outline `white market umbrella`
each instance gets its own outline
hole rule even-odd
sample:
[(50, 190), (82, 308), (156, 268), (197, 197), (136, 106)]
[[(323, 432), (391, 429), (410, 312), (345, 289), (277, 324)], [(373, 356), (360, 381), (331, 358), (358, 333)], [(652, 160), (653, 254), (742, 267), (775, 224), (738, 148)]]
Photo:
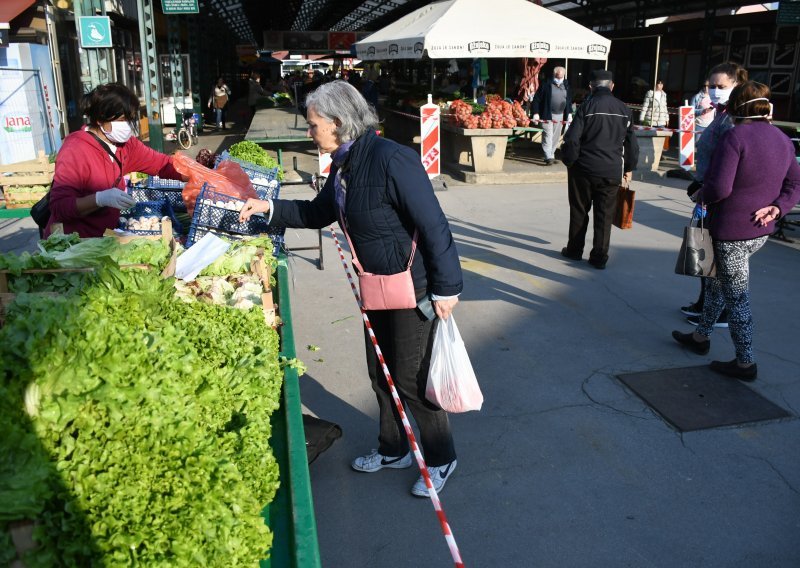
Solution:
[(557, 13), (526, 0), (446, 0), (427, 5), (407, 15), (355, 44), (357, 57), (364, 60), (420, 59), (425, 51), (431, 59), (454, 58), (551, 58), (607, 60), (610, 47), (610, 40)]

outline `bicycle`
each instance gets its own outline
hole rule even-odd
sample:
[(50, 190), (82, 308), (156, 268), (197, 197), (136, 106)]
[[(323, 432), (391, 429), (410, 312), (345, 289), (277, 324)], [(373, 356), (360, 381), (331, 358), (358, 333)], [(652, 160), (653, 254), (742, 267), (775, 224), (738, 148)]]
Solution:
[[(176, 130), (175, 135), (177, 141), (181, 148), (188, 150), (192, 145), (192, 143), (197, 144), (198, 140), (197, 122), (195, 114), (193, 110), (181, 110), (176, 107)], [(183, 117), (180, 126), (177, 123), (177, 118), (179, 111)]]

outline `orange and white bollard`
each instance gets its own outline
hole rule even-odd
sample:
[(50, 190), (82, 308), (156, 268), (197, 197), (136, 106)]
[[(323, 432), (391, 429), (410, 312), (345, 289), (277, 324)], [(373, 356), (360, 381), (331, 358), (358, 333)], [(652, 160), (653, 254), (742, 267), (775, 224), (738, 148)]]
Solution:
[(420, 108), (421, 128), (421, 158), (423, 166), (430, 180), (436, 177), (440, 174), (440, 109), (438, 105), (432, 103), (432, 95), (428, 93), (428, 103)]
[(330, 153), (321, 153), (318, 149), (319, 163), (319, 173), (321, 177), (329, 177), (332, 163), (332, 158)]
[(694, 108), (685, 101), (685, 105), (679, 108), (679, 137), (680, 143), (679, 154), (680, 166), (686, 170), (690, 170), (694, 168), (695, 146), (695, 115)]

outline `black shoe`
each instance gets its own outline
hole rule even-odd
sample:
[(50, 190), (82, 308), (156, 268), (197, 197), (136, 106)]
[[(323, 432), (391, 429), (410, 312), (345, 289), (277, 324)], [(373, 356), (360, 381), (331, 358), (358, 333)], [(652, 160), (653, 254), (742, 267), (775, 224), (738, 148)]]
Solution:
[(582, 260), (582, 255), (580, 254), (571, 253), (566, 246), (561, 251), (562, 256), (572, 260), (578, 261)]
[(695, 353), (700, 355), (704, 355), (708, 353), (710, 349), (710, 339), (703, 341), (696, 341), (693, 336), (693, 333), (683, 333), (676, 331), (672, 331), (672, 337), (679, 343)]
[[(728, 328), (729, 326), (727, 318), (727, 312), (723, 310), (723, 312), (714, 324), (713, 328), (714, 327), (724, 328)], [(700, 324), (701, 316), (697, 315), (698, 316), (690, 316), (686, 318), (688, 322), (696, 326)]]
[(697, 302), (690, 304), (691, 305), (681, 307), (680, 310), (682, 313), (688, 316), (698, 316), (702, 315), (703, 309), (703, 305)]
[(728, 362), (714, 361), (710, 362), (710, 369), (718, 373), (737, 379), (748, 382), (755, 380), (757, 377), (757, 365), (754, 363), (748, 367), (743, 367), (739, 366), (737, 359)]
[(599, 261), (590, 257), (588, 260), (588, 263), (598, 270), (601, 270), (606, 268), (607, 261)]
[(553, 164), (553, 160), (551, 159), (546, 159), (545, 162), (545, 166), (551, 166)]

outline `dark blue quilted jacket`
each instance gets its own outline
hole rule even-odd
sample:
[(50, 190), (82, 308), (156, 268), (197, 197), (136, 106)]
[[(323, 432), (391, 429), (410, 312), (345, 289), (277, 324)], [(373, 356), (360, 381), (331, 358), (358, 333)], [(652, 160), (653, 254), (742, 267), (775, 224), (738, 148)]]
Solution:
[[(456, 295), (462, 291), (462, 276), (457, 250), (448, 224), (421, 163), (419, 155), (411, 149), (380, 137), (370, 131), (356, 139), (342, 167), (348, 178), (345, 211), (345, 221), (358, 258), (365, 271), (378, 274), (393, 274), (405, 270), (411, 250), (412, 236), (416, 227), (419, 231), (418, 248), (412, 266), (412, 275), (416, 289), (425, 289), (430, 293), (445, 296)], [(334, 179), (337, 169), (334, 165), (327, 182), (321, 192), (312, 201), (292, 200), (274, 200), (271, 224), (275, 226), (302, 228), (322, 228), (339, 219), (334, 192)]]

